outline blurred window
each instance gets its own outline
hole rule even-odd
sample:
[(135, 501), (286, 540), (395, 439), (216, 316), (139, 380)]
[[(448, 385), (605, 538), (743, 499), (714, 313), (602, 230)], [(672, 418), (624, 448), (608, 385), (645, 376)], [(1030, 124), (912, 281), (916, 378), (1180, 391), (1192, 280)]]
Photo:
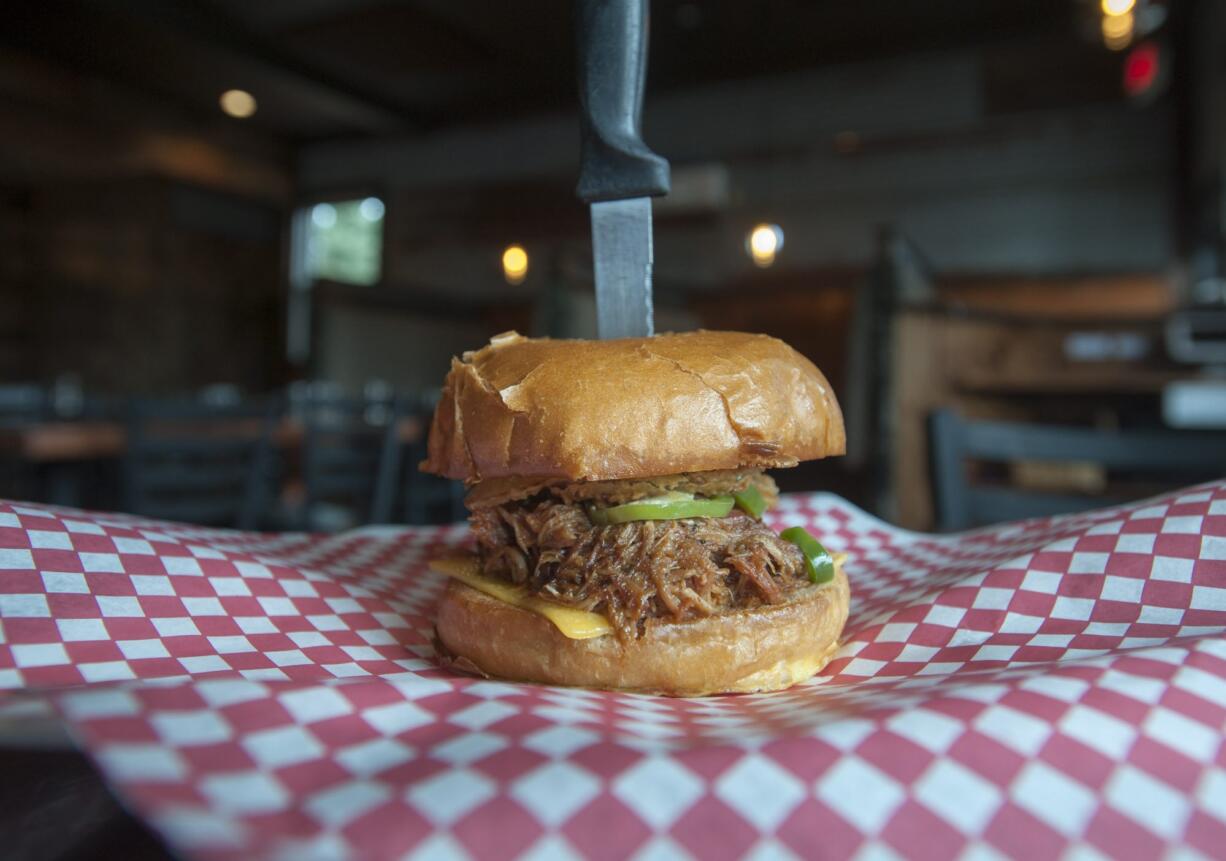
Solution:
[(363, 285), (376, 284), (381, 278), (384, 214), (384, 203), (377, 197), (368, 197), (361, 199), (318, 203), (306, 209), (305, 247), (299, 250), (303, 257), (305, 273), (310, 280), (324, 280)]

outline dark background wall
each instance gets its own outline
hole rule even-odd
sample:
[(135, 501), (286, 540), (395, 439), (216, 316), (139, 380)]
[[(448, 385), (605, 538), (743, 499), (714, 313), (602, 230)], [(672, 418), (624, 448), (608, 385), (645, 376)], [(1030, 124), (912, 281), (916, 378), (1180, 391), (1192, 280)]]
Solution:
[(157, 178), (137, 180), (86, 180), (42, 185), (35, 190), (9, 193), (3, 216), (13, 228), (5, 243), (16, 251), (5, 269), (13, 274), (0, 280), (0, 306), (4, 306), (0, 375), (8, 379), (51, 380), (64, 373), (74, 374), (91, 390), (148, 394), (229, 381), (259, 390), (276, 385), (282, 373), (281, 213), (273, 207)]
[[(89, 389), (115, 393), (165, 392), (227, 380), (251, 387), (270, 387), (283, 381), (283, 234), (290, 194), (289, 149), (272, 135), (196, 112), (156, 89), (157, 74), (141, 84), (61, 61), (54, 52), (9, 48), (0, 54), (0, 379), (49, 382), (61, 374), (73, 374)], [(73, 11), (62, 7), (63, 17), (34, 31), (59, 51), (75, 37)], [(108, 43), (108, 29), (96, 30), (92, 50), (101, 57), (136, 49)], [(21, 10), (6, 20), (0, 43), (24, 37), (22, 16), (34, 10)]]
[[(89, 384), (132, 390), (184, 387), (230, 378), (254, 387), (320, 374), (355, 384), (374, 375), (413, 385), (437, 382), (450, 356), (505, 328), (583, 334), (593, 325), (586, 214), (572, 193), (577, 163), (570, 4), (352, 0), (49, 0), (8, 9), (0, 38), (0, 289), (0, 373), (16, 379), (76, 372)], [(657, 298), (663, 325), (749, 326), (808, 335), (808, 346), (837, 356), (851, 298), (878, 254), (882, 227), (910, 237), (937, 273), (1018, 285), (1017, 278), (1145, 274), (1180, 289), (1192, 234), (1208, 231), (1220, 181), (1220, 63), (1220, 4), (1176, 1), (1158, 38), (1171, 52), (1170, 77), (1145, 100), (1128, 99), (1121, 88), (1122, 54), (1103, 47), (1096, 4), (1074, 0), (975, 0), (719, 3), (655, 0), (645, 128), (647, 139), (674, 164), (674, 194), (657, 205)], [(309, 349), (286, 361), (288, 223), (294, 209), (322, 200), (371, 195), (387, 202), (384, 279), (373, 287), (319, 284), (310, 297)], [(744, 255), (744, 234), (759, 220), (782, 224), (787, 241), (774, 269), (757, 271)], [(247, 122), (228, 119), (216, 108), (219, 91), (239, 84), (259, 94), (261, 110)], [(503, 283), (498, 255), (510, 241), (526, 245), (533, 265), (523, 286)], [(1188, 105), (1210, 120), (1206, 131), (1189, 128)], [(1200, 199), (1188, 191), (1190, 174), (1199, 176)]]
[[(649, 103), (644, 122), (650, 142), (673, 160), (676, 193), (656, 206), (656, 281), (660, 307), (685, 312), (678, 321), (728, 328), (749, 321), (714, 295), (769, 295), (782, 288), (809, 296), (773, 300), (779, 311), (754, 315), (757, 327), (781, 333), (797, 316), (839, 335), (845, 317), (829, 315), (849, 302), (821, 298), (823, 288), (846, 289), (875, 259), (879, 230), (888, 225), (913, 240), (937, 273), (1045, 277), (1077, 274), (1168, 273), (1174, 261), (1176, 151), (1171, 107), (1054, 90), (1023, 99), (1006, 86), (1020, 72), (991, 50), (966, 50), (839, 66), (774, 79), (715, 85), (662, 96)], [(447, 357), (497, 331), (467, 311), (472, 303), (523, 304), (518, 326), (539, 322), (542, 297), (560, 286), (573, 292), (577, 330), (592, 325), (586, 212), (573, 195), (577, 134), (571, 117), (560, 115), (453, 131), (423, 138), (309, 145), (301, 153), (296, 177), (305, 196), (379, 193), (390, 200), (383, 295), (399, 297), (391, 315), (425, 309), (448, 320), (430, 354), (411, 352), (412, 360), (386, 372), (398, 377), (415, 368), (418, 382), (438, 378)], [(343, 373), (331, 355), (374, 371), (379, 361), (357, 359), (360, 321), (345, 308), (354, 297), (337, 290), (321, 306), (325, 373)], [(770, 272), (755, 270), (743, 250), (746, 230), (763, 219), (785, 227), (786, 247)], [(535, 263), (525, 285), (506, 286), (498, 264), (502, 247), (523, 242)], [(382, 344), (396, 340), (393, 322), (384, 319)], [(403, 342), (416, 343), (406, 322)]]

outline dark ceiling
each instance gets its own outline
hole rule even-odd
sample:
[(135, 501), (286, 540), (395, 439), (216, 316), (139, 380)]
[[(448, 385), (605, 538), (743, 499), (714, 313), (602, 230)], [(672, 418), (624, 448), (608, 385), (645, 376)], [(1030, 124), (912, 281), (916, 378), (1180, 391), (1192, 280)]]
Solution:
[[(291, 141), (425, 131), (452, 124), (479, 122), (537, 111), (574, 109), (574, 82), (570, 3), (565, 0), (184, 0), (42, 0), (5, 6), (0, 47), (45, 61), (75, 74), (119, 84), (179, 111), (217, 114), (217, 94), (231, 86), (249, 90), (259, 98), (260, 109), (249, 125)], [(726, 2), (654, 1), (648, 94), (703, 83), (798, 71), (827, 64), (966, 45), (1009, 45), (1056, 39), (1074, 42), (1079, 0), (858, 0), (730, 0)]]

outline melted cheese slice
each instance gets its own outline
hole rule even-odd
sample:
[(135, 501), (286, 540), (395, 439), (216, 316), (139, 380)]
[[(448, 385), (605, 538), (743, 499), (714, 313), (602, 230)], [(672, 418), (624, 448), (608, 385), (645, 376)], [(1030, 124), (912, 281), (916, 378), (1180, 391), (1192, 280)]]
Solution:
[[(429, 564), (431, 569), (461, 582), (497, 600), (542, 616), (552, 622), (563, 635), (572, 639), (592, 639), (612, 633), (612, 627), (606, 618), (598, 614), (570, 608), (529, 595), (524, 589), (484, 575), (480, 570), (478, 559), (473, 556), (458, 556), (432, 560)], [(790, 671), (795, 678), (806, 678), (817, 670), (809, 671), (807, 665), (794, 667)], [(847, 556), (844, 552), (833, 555), (835, 567), (841, 567)]]
[(430, 561), (431, 569), (452, 578), (497, 600), (545, 617), (565, 636), (572, 639), (589, 639), (604, 636), (612, 632), (612, 628), (607, 619), (599, 614), (570, 608), (529, 595), (524, 589), (481, 574), (477, 557), (464, 556), (439, 559)]

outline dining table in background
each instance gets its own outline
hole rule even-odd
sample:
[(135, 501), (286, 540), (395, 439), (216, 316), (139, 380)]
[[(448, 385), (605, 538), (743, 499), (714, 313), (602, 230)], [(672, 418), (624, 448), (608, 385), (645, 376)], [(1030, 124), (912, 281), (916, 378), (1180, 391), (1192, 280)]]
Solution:
[[(119, 459), (126, 451), (128, 430), (123, 421), (107, 419), (57, 419), (41, 421), (24, 421), (0, 426), (0, 456), (24, 462), (38, 471), (46, 501), (55, 505), (80, 506), (84, 497), (82, 482), (82, 467), (86, 464)], [(293, 450), (301, 447), (307, 435), (305, 423), (300, 419), (288, 416), (278, 423), (273, 434), (274, 442), (280, 449)], [(401, 443), (406, 445), (420, 440), (425, 430), (425, 421), (417, 415), (398, 418), (397, 435)]]

